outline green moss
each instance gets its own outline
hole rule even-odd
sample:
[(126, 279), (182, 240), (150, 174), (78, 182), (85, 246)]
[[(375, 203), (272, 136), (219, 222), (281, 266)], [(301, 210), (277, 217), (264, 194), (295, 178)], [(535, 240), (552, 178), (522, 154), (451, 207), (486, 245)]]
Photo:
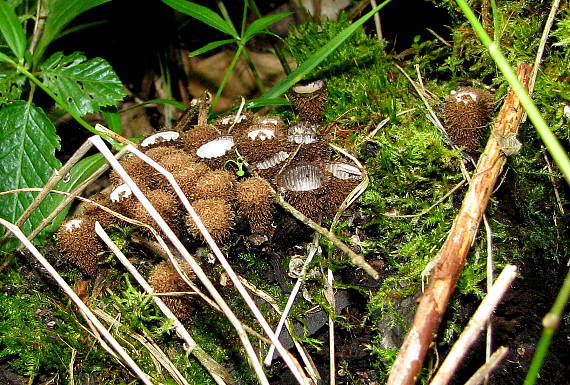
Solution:
[(64, 302), (59, 299), (60, 291), (53, 293), (32, 275), (25, 277), (14, 269), (0, 275), (2, 286), (0, 294), (0, 362), (8, 363), (15, 372), (33, 378), (40, 373), (60, 373), (62, 377), (66, 375), (73, 350), (77, 353), (75, 361), (84, 373), (96, 372), (103, 367), (113, 367), (105, 351), (92, 347), (92, 343), (78, 323), (74, 311)]

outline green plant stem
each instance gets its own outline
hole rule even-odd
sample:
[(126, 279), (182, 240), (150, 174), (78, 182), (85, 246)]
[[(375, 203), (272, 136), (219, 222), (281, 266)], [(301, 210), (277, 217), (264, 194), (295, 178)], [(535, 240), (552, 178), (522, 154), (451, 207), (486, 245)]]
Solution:
[[(287, 63), (286, 57), (282, 48), (271, 39), (270, 40), (276, 55), (281, 63), (282, 66), (286, 75), (288, 75), (291, 73), (291, 69), (288, 62)], [(251, 9), (254, 13), (257, 18), (261, 18), (262, 16), (254, 0), (247, 0)]]
[(456, 1), (482, 42), (488, 50), (491, 56), (519, 99), (529, 118), (535, 127), (538, 133), (552, 157), (562, 173), (568, 184), (570, 184), (570, 159), (562, 146), (550, 129), (530, 97), (521, 83), (497, 44), (490, 38), (465, 0), (456, 0)]
[(243, 57), (251, 70), (258, 89), (261, 93), (265, 93), (265, 87), (261, 78), (249, 54), (245, 48), (242, 53)]
[(501, 15), (498, 8), (495, 0), (490, 0), (490, 3), (492, 11), (493, 19), (494, 37), (494, 41), (497, 42), (499, 41), (500, 31), (502, 27), (502, 20)]
[(224, 75), (222, 82), (219, 87), (213, 100), (211, 105), (213, 111), (229, 79), (232, 74), (240, 56), (244, 48), (244, 47), (240, 42), (236, 51), (229, 66)]
[(538, 377), (540, 369), (546, 356), (552, 337), (553, 337), (561, 319), (566, 305), (570, 298), (570, 269), (566, 276), (561, 289), (558, 294), (556, 299), (550, 311), (545, 317), (543, 321), (544, 329), (541, 337), (539, 341), (527, 374), (523, 385), (533, 385)]

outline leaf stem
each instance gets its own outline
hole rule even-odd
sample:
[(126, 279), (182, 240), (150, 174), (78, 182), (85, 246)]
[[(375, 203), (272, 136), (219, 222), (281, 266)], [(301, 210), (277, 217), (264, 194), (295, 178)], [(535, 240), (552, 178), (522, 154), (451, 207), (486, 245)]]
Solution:
[[(279, 46), (278, 42), (273, 41), (273, 39), (270, 39), (272, 45), (276, 55), (280, 61), (286, 75), (288, 75), (291, 73), (291, 69), (282, 48)], [(257, 18), (261, 18), (262, 16), (254, 0), (247, 0), (251, 9), (254, 13)]]
[(214, 109), (229, 79), (233, 72), (239, 58), (244, 48), (240, 41), (237, 49), (228, 68), (225, 73), (221, 84), (220, 85), (212, 102), (212, 110)]
[(570, 160), (566, 152), (556, 137), (550, 129), (530, 97), (522, 85), (497, 44), (490, 38), (465, 0), (456, 0), (456, 1), (482, 42), (488, 50), (491, 56), (519, 99), (529, 118), (535, 127), (538, 134), (541, 138), (562, 173), (568, 184), (570, 184)]

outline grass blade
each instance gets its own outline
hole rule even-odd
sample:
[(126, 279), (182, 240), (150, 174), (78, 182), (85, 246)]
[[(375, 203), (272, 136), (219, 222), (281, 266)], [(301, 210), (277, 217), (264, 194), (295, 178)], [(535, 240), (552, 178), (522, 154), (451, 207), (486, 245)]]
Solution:
[(237, 31), (220, 16), (208, 8), (185, 0), (161, 0), (166, 4), (171, 7), (180, 12), (199, 20), (208, 25), (235, 38), (239, 38)]
[(382, 3), (360, 18), (341, 32), (333, 39), (326, 44), (321, 49), (311, 56), (295, 70), (285, 78), (278, 83), (263, 95), (262, 98), (275, 98), (287, 91), (291, 86), (302, 80), (304, 76), (312, 70), (345, 41), (360, 27), (377, 12), (389, 3), (392, 0), (387, 0)]
[(286, 17), (292, 14), (292, 12), (285, 12), (263, 17), (258, 19), (251, 23), (251, 24), (246, 30), (244, 34), (243, 39), (246, 41), (253, 37), (255, 35), (265, 30), (269, 26)]
[(188, 55), (189, 57), (193, 57), (209, 51), (224, 45), (233, 43), (237, 42), (237, 39), (229, 39), (225, 40), (222, 40), (211, 42), (200, 48), (196, 50), (189, 53)]

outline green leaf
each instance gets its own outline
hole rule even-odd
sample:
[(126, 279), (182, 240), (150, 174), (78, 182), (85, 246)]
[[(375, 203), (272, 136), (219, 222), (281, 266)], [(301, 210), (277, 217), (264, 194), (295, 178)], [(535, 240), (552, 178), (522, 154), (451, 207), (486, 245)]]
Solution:
[(255, 99), (252, 99), (247, 101), (245, 105), (245, 109), (249, 109), (267, 106), (286, 106), (291, 104), (289, 101), (283, 98), (259, 98)]
[(190, 57), (196, 56), (206, 52), (214, 49), (223, 45), (229, 44), (239, 41), (236, 39), (226, 39), (228, 40), (223, 40), (211, 42), (202, 47), (201, 48), (191, 52), (187, 55)]
[(292, 86), (300, 81), (312, 70), (328, 56), (333, 52), (369, 19), (377, 12), (390, 2), (392, 0), (387, 0), (382, 3), (363, 16), (339, 33), (336, 37), (332, 39), (319, 50), (312, 55), (285, 78), (283, 79), (264, 94), (263, 93), (262, 98), (274, 98), (284, 93)]
[(208, 25), (237, 39), (240, 37), (233, 26), (224, 21), (222, 17), (208, 8), (185, 0), (161, 0), (166, 4), (178, 11), (197, 19)]
[(122, 130), (122, 126), (120, 114), (115, 106), (111, 106), (102, 108), (101, 112), (106, 122), (106, 127), (116, 133), (121, 134)]
[(16, 57), (21, 61), (23, 60), (27, 43), (25, 34), (22, 26), (13, 8), (4, 0), (0, 0), (0, 31), (4, 39)]
[(247, 41), (254, 36), (259, 33), (264, 31), (267, 27), (284, 18), (292, 14), (292, 12), (285, 12), (263, 17), (252, 22), (250, 26), (246, 30), (243, 37), (244, 40)]
[[(60, 148), (59, 139), (56, 134), (55, 128), (43, 110), (29, 103), (19, 101), (3, 106), (0, 110), (0, 191), (7, 191), (21, 188), (38, 187), (43, 187), (55, 169), (59, 169), (61, 165), (54, 152)], [(15, 222), (23, 212), (31, 203), (36, 193), (26, 192), (0, 195), (0, 216), (9, 221)], [(53, 196), (48, 196), (24, 224), (21, 229), (27, 234), (48, 215), (54, 204)]]
[(44, 30), (33, 53), (33, 62), (36, 66), (40, 62), (43, 55), (50, 43), (60, 36), (60, 32), (76, 17), (94, 7), (105, 3), (111, 0), (51, 0), (46, 2), (48, 5), (46, 12), (47, 18), (44, 26)]
[(100, 57), (88, 60), (82, 55), (77, 52), (65, 57), (61, 51), (53, 55), (41, 65), (39, 77), (43, 80), (44, 84), (68, 104), (69, 108), (80, 115), (83, 115), (99, 111), (104, 106), (113, 105), (127, 95), (119, 79), (108, 62)]

